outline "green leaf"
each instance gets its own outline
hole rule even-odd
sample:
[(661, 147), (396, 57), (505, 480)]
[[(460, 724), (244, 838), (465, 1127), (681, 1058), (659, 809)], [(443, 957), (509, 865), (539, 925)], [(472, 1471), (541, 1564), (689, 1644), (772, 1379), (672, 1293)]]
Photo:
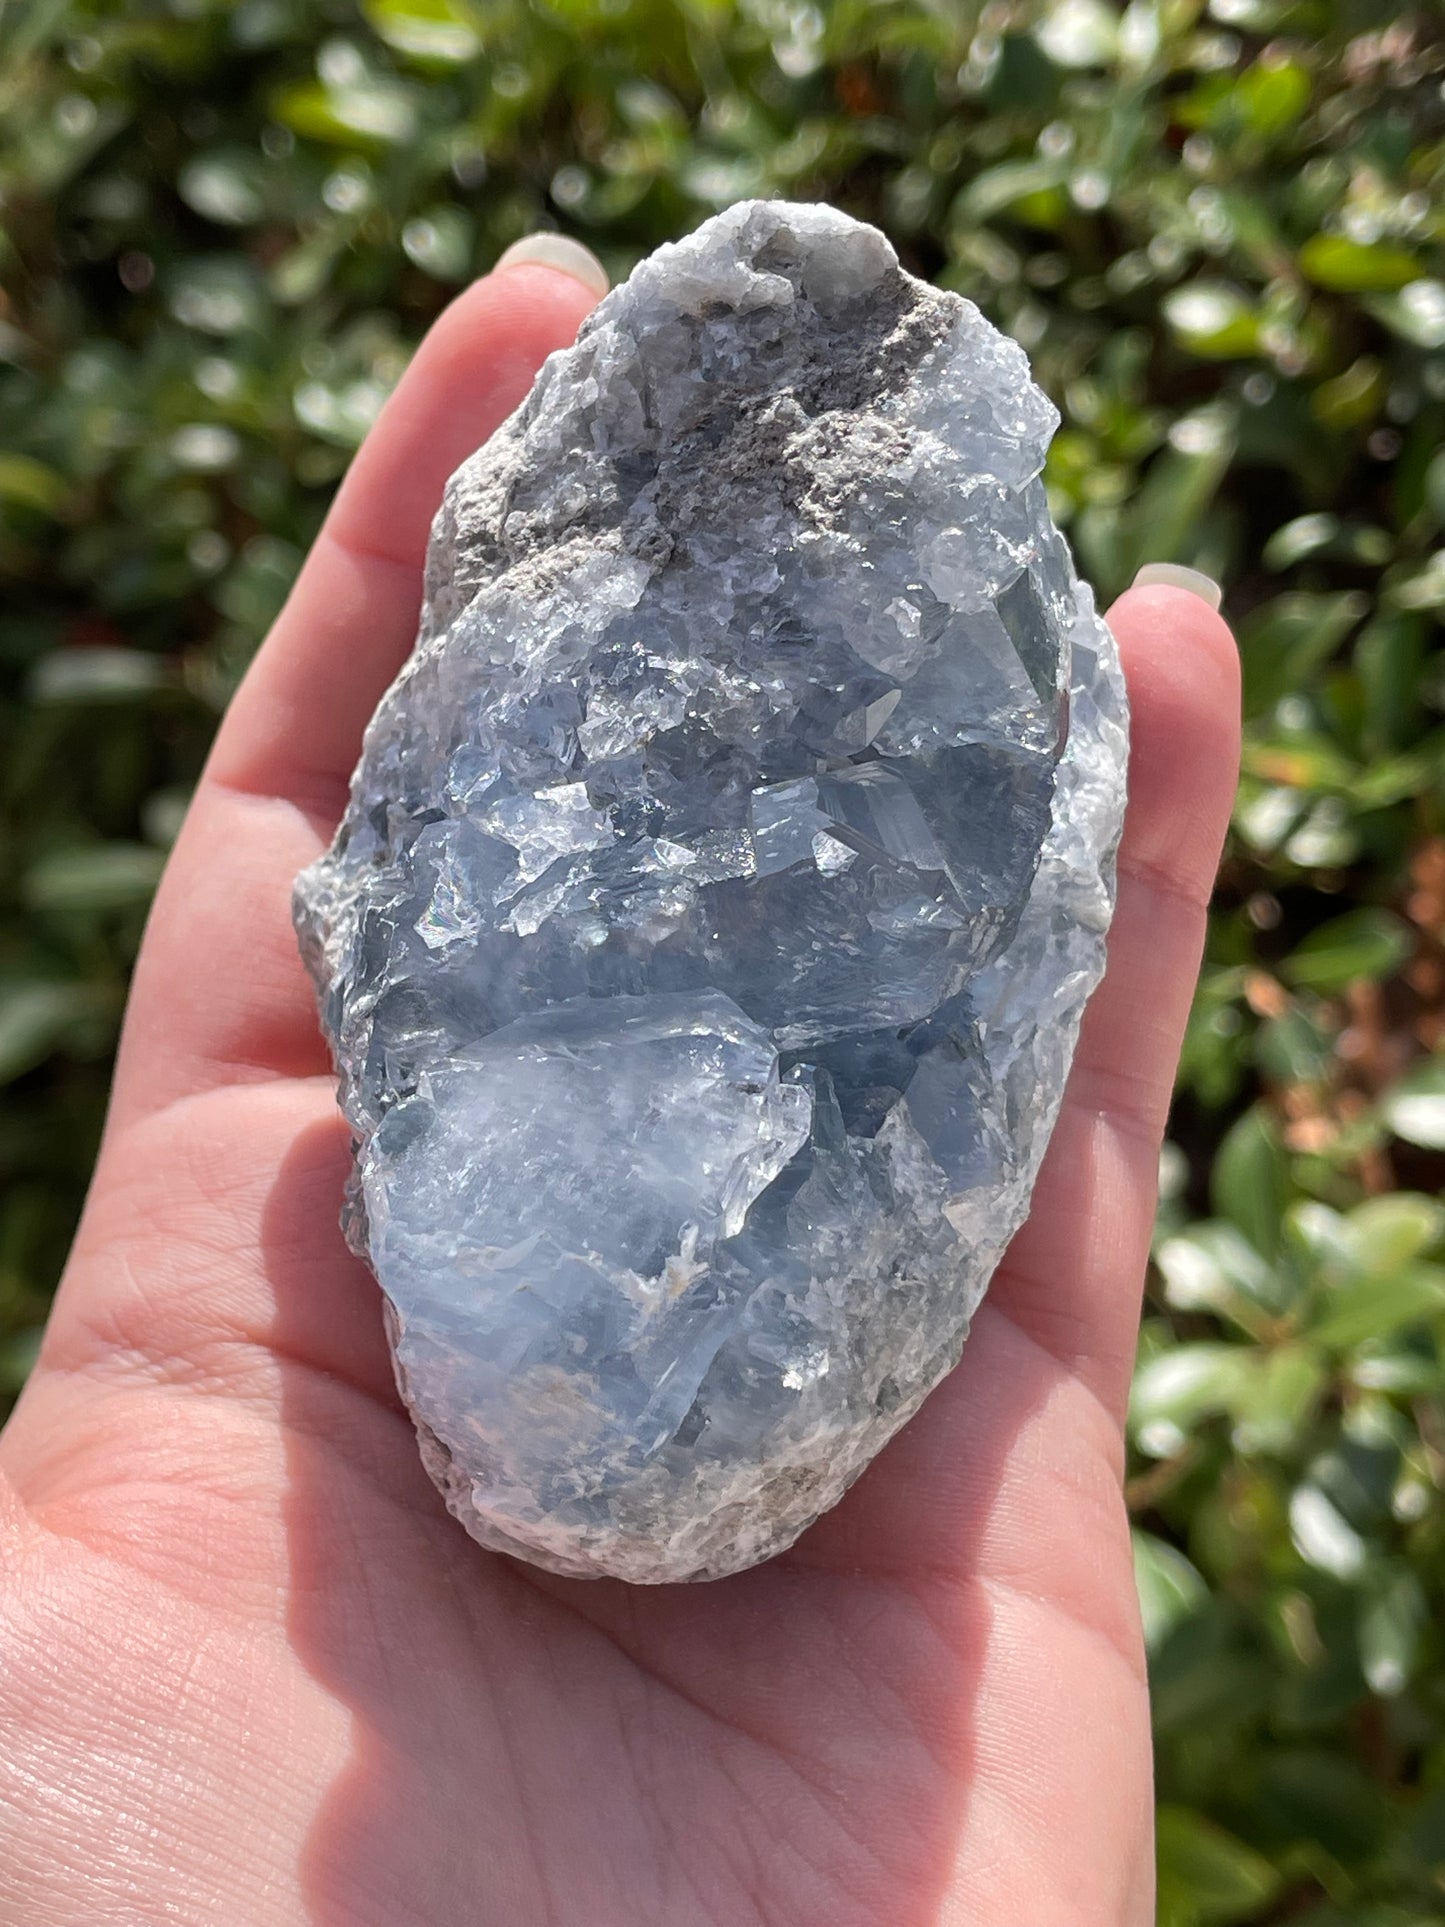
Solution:
[(1445, 1204), (1435, 1198), (1416, 1193), (1398, 1192), (1365, 1200), (1350, 1211), (1344, 1223), (1356, 1266), (1367, 1276), (1384, 1276), (1428, 1254), (1445, 1236)]
[(1445, 1150), (1445, 1061), (1433, 1059), (1418, 1065), (1404, 1075), (1391, 1089), (1380, 1106), (1381, 1114), (1389, 1129), (1397, 1136), (1411, 1143), (1433, 1150)]
[(1282, 1885), (1281, 1876), (1262, 1855), (1197, 1811), (1166, 1804), (1159, 1809), (1156, 1822), (1156, 1844), (1158, 1879), (1158, 1927), (1222, 1927), (1249, 1919)]
[(322, 292), (347, 244), (347, 231), (339, 221), (315, 230), (271, 264), (268, 275), (268, 291), (282, 307), (299, 307), (316, 299)]
[(1239, 79), (1234, 90), (1238, 111), (1256, 134), (1268, 139), (1296, 124), (1309, 102), (1311, 89), (1308, 73), (1299, 63), (1284, 58), (1272, 56), (1259, 59)]
[(38, 662), (30, 680), (29, 695), (36, 704), (79, 703), (120, 703), (144, 700), (167, 681), (166, 664), (158, 657), (119, 647), (98, 646), (86, 648), (69, 648), (53, 651)]
[(1320, 422), (1331, 430), (1347, 430), (1365, 427), (1375, 420), (1385, 399), (1386, 381), (1383, 365), (1374, 357), (1361, 356), (1339, 375), (1320, 384), (1311, 395), (1311, 411)]
[(1318, 671), (1369, 611), (1369, 599), (1355, 590), (1329, 594), (1289, 594), (1274, 598), (1252, 613), (1241, 627), (1240, 642), (1244, 676), (1244, 710), (1247, 717), (1260, 716), (1283, 698), (1311, 684)]
[(187, 785), (173, 785), (154, 791), (144, 800), (141, 813), (142, 825), (147, 841), (159, 849), (170, 850), (178, 837), (193, 798), (193, 788)]
[(1393, 974), (1415, 950), (1414, 934), (1403, 920), (1382, 909), (1362, 908), (1330, 920), (1307, 935), (1281, 965), (1280, 974), (1295, 987), (1325, 993), (1338, 992), (1359, 981), (1379, 981)]
[(1206, 359), (1238, 359), (1253, 356), (1259, 348), (1259, 317), (1243, 290), (1229, 284), (1201, 280), (1171, 291), (1163, 300), (1162, 309), (1176, 336), (1193, 353)]
[(52, 517), (60, 513), (69, 495), (69, 485), (64, 476), (48, 465), (32, 457), (11, 451), (0, 450), (0, 505), (20, 507)]
[(329, 442), (350, 449), (358, 446), (375, 420), (386, 398), (386, 389), (377, 380), (362, 378), (335, 389), (318, 380), (305, 382), (294, 392), (293, 405), (298, 421)]
[(1019, 213), (1040, 225), (1053, 226), (1063, 216), (1067, 205), (1063, 190), (1064, 170), (1058, 163), (1047, 160), (1007, 161), (982, 172), (960, 193), (951, 212), (951, 222), (986, 223), (1005, 211)]
[(1227, 407), (1207, 406), (1177, 421), (1167, 446), (1151, 464), (1125, 518), (1123, 544), (1119, 567), (1127, 580), (1146, 560), (1196, 560), (1199, 526), (1229, 468), (1236, 442), (1236, 422)]
[(1427, 624), (1419, 615), (1380, 612), (1367, 624), (1357, 639), (1353, 653), (1365, 700), (1363, 739), (1366, 754), (1372, 758), (1405, 745), (1417, 731), (1422, 706)]
[(182, 198), (199, 214), (219, 224), (243, 227), (260, 219), (265, 207), (265, 174), (263, 157), (248, 150), (228, 147), (194, 155), (179, 172), (177, 186)]
[(1256, 1105), (1239, 1118), (1226, 1134), (1215, 1158), (1210, 1184), (1216, 1212), (1233, 1223), (1265, 1258), (1273, 1257), (1279, 1245), (1281, 1219), (1290, 1191), (1288, 1160), (1274, 1126), (1263, 1108)]
[(1196, 1223), (1162, 1241), (1155, 1254), (1169, 1304), (1179, 1311), (1208, 1311), (1230, 1319), (1253, 1338), (1289, 1309), (1298, 1289), (1289, 1266), (1268, 1264), (1236, 1225), (1219, 1219)]
[(1357, 1240), (1345, 1214), (1314, 1199), (1305, 1199), (1291, 1205), (1286, 1212), (1283, 1227), (1286, 1242), (1292, 1255), (1298, 1258), (1312, 1271), (1336, 1280), (1361, 1275), (1361, 1266)]
[(1255, 1057), (1261, 1073), (1271, 1082), (1287, 1086), (1306, 1085), (1328, 1081), (1334, 1066), (1334, 1035), (1298, 1004), (1293, 1004), (1278, 1016), (1267, 1019), (1260, 1026), (1255, 1043)]
[(409, 260), (439, 281), (454, 283), (463, 280), (471, 270), (475, 239), (473, 223), (462, 210), (448, 206), (432, 206), (408, 221), (402, 229), (402, 246)]
[(1417, 566), (1411, 566), (1392, 571), (1387, 582), (1385, 600), (1389, 608), (1408, 612), (1445, 610), (1445, 547), (1436, 550)]
[(167, 283), (169, 310), (185, 326), (207, 335), (226, 337), (263, 326), (268, 314), (257, 272), (251, 263), (228, 255), (184, 260), (173, 269)]
[(1277, 571), (1288, 569), (1310, 556), (1327, 549), (1338, 537), (1341, 528), (1338, 518), (1330, 513), (1315, 512), (1297, 517), (1276, 530), (1263, 547), (1262, 558), (1268, 568)]
[(477, 11), (454, 0), (364, 0), (363, 11), (380, 38), (396, 51), (415, 60), (420, 65), (444, 68), (464, 65), (475, 58), (483, 46)]
[(1202, 1340), (1176, 1346), (1145, 1362), (1135, 1374), (1129, 1408), (1131, 1430), (1140, 1449), (1153, 1457), (1171, 1457), (1203, 1419), (1231, 1411), (1240, 1398), (1252, 1368), (1252, 1357), (1247, 1348)]
[(1362, 1605), (1358, 1628), (1361, 1665), (1372, 1691), (1384, 1698), (1397, 1697), (1414, 1676), (1420, 1655), (1421, 1638), (1430, 1621), (1430, 1609), (1419, 1577), (1406, 1565), (1399, 1565), (1374, 1577)]
[(1226, 1313), (1243, 1289), (1253, 1299), (1259, 1295), (1269, 1270), (1253, 1247), (1233, 1225), (1196, 1226), (1164, 1241), (1156, 1252), (1156, 1261), (1163, 1276), (1168, 1303), (1178, 1310)]
[(1248, 1354), (1249, 1370), (1241, 1376), (1241, 1384), (1233, 1402), (1232, 1443), (1240, 1454), (1285, 1453), (1303, 1431), (1325, 1386), (1326, 1371), (1317, 1347), (1292, 1343), (1269, 1350), (1256, 1349)]
[(93, 1026), (100, 1007), (96, 992), (84, 983), (21, 981), (0, 984), (0, 1086), (10, 1082), (43, 1061), (78, 1032)]
[(303, 137), (353, 151), (399, 145), (412, 139), (416, 130), (416, 113), (412, 97), (403, 87), (376, 79), (343, 86), (328, 86), (318, 82), (304, 82), (283, 90), (274, 103), (277, 119)]
[(1410, 281), (1398, 294), (1378, 297), (1363, 304), (1382, 324), (1413, 345), (1430, 351), (1445, 346), (1445, 282), (1426, 277)]
[(1101, 0), (1056, 0), (1045, 11), (1035, 31), (1035, 38), (1053, 63), (1064, 68), (1085, 68), (1107, 65), (1117, 52), (1119, 25), (1117, 14)]
[(1349, 1351), (1365, 1341), (1384, 1338), (1400, 1328), (1434, 1317), (1445, 1310), (1445, 1267), (1418, 1264), (1385, 1277), (1367, 1277), (1336, 1289), (1324, 1302), (1321, 1315), (1311, 1328), (1312, 1337), (1320, 1344), (1335, 1350)]
[(1370, 1555), (1366, 1542), (1327, 1494), (1314, 1482), (1304, 1482), (1291, 1495), (1289, 1511), (1291, 1531), (1296, 1550), (1307, 1563), (1342, 1580), (1353, 1579), (1366, 1569)]
[(1169, 1639), (1149, 1658), (1153, 1717), (1157, 1733), (1185, 1739), (1202, 1734), (1219, 1736), (1215, 1750), (1231, 1751), (1241, 1727), (1251, 1725), (1272, 1684), (1270, 1669), (1238, 1639), (1231, 1636), (1226, 1612), (1209, 1605), (1188, 1619), (1179, 1621)]
[(37, 911), (56, 913), (105, 912), (142, 906), (149, 902), (164, 866), (164, 854), (142, 845), (114, 842), (57, 851), (34, 864), (24, 881), (27, 901)]
[(1300, 271), (1318, 286), (1337, 293), (1377, 293), (1398, 291), (1421, 275), (1422, 269), (1416, 257), (1401, 249), (1382, 243), (1361, 243), (1341, 235), (1323, 234), (1312, 237), (1299, 252)]
[(1158, 1649), (1175, 1626), (1191, 1616), (1209, 1598), (1208, 1587), (1200, 1574), (1183, 1553), (1151, 1534), (1137, 1529), (1131, 1535), (1135, 1574), (1146, 1646), (1152, 1652)]

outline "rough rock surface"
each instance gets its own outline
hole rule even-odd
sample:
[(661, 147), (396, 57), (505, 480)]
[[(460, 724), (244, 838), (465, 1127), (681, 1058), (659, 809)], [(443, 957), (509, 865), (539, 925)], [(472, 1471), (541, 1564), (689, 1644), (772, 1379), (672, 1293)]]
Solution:
[(965, 302), (906, 276), (883, 236), (825, 207), (745, 202), (655, 255), (608, 297), (502, 430), (454, 476), (435, 526), (417, 648), (374, 716), (335, 847), (299, 879), (295, 912), (358, 1148), (347, 1230), (383, 1285), (398, 1379), (434, 1480), (475, 1538), (559, 1572), (654, 1581), (717, 1576), (767, 1558), (834, 1501), (956, 1361), (973, 1312), (1026, 1204), (1056, 1114), (1084, 1000), (1101, 972), (1123, 798), (1127, 719), (1115, 648), (1050, 521), (1038, 473), (1057, 418), (1018, 350)]

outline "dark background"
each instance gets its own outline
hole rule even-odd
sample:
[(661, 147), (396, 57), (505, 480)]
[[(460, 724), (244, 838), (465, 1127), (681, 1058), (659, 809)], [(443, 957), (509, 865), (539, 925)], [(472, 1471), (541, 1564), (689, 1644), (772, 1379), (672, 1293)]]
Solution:
[(1146, 559), (1176, 558), (1217, 575), (1243, 639), (1247, 712), (1245, 771), (1172, 1126), (1132, 1424), (1131, 1493), (1155, 1684), (1164, 1927), (1271, 1921), (1417, 1927), (1445, 1909), (1445, 1263), (1445, 953), (1445, 673), (1438, 620), (1445, 603), (1445, 44), (1438, 15), (1343, 0), (1155, 0), (977, 4), (696, 0), (253, 0), (97, 6), (0, 2), (0, 1380), (22, 1382), (89, 1174), (128, 969), (153, 885), (221, 707), (284, 594), (338, 476), (429, 318), (512, 239), (540, 224), (583, 237), (618, 276), (643, 252), (741, 195), (825, 197), (884, 226), (913, 270), (966, 292), (1024, 343), (1065, 417), (1047, 472), (1056, 513), (1105, 598)]

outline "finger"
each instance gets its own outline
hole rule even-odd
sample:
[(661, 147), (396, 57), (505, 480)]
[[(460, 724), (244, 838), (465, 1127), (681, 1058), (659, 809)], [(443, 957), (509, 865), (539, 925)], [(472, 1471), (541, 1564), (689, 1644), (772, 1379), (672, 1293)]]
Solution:
[(116, 1094), (116, 1110), (149, 1109), (220, 1081), (308, 1073), (325, 1067), (310, 991), (297, 958), (288, 909), (292, 878), (318, 853), (340, 813), (366, 721), (411, 647), (416, 631), (428, 531), (449, 476), (522, 400), (546, 354), (570, 342), (596, 298), (596, 288), (555, 267), (530, 263), (494, 272), (457, 299), (432, 328), (354, 461), (280, 617), (233, 701), (158, 895), (133, 988)]
[(1082, 1377), (1116, 1417), (1122, 1417), (1134, 1355), (1140, 1294), (1154, 1218), (1159, 1151), (1204, 940), (1208, 905), (1238, 774), (1239, 676), (1237, 651), (1225, 622), (1196, 596), (1172, 587), (1132, 589), (1109, 612), (1129, 684), (1131, 711), (1129, 798), (1119, 861), (1118, 897), (1104, 980), (1087, 1010), (1063, 1106), (1026, 1224), (1012, 1246), (993, 1288), (992, 1305)]

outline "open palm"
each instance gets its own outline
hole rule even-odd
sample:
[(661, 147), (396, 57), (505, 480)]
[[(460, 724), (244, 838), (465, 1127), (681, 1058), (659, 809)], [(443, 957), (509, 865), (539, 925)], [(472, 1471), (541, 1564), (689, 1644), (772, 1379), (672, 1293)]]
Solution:
[(571, 275), (537, 264), (500, 271), (465, 294), (434, 328), (350, 473), (291, 599), (231, 710), (160, 893), (138, 971), (103, 1155), (41, 1360), (0, 1448), (0, 1918), (39, 1927), (171, 1922), (389, 1927), (773, 1927), (1142, 1927), (1153, 1917), (1147, 1701), (1121, 1490), (1121, 1428), (1163, 1120), (1234, 771), (1234, 651), (1220, 619), (1181, 589), (1136, 588), (1113, 609), (1135, 708), (1132, 792), (1109, 974), (1093, 1004), (1031, 1218), (990, 1291), (958, 1369), (836, 1510), (769, 1566), (712, 1585), (647, 1589), (554, 1579), (472, 1545), (426, 1481), (390, 1381), (375, 1287), (335, 1229), (348, 1149), (287, 917), (290, 880), (331, 835), (365, 720), (414, 631), (426, 529), (447, 475), (520, 399), (544, 353), (570, 339), (591, 298)]

